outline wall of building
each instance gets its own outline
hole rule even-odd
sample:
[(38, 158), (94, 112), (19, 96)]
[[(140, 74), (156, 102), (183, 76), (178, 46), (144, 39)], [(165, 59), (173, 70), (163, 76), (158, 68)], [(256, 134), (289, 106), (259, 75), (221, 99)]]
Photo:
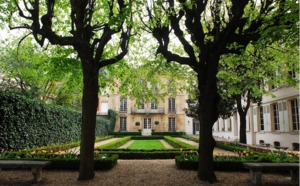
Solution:
[[(292, 115), (291, 100), (298, 100), (298, 113), (300, 113), (299, 102), (299, 90), (295, 88), (291, 87), (284, 86), (282, 87), (276, 88), (270, 91), (271, 94), (267, 96), (263, 96), (261, 105), (252, 104), (248, 111), (247, 118), (247, 144), (258, 145), (263, 142), (263, 143), (268, 144), (272, 147), (276, 146), (275, 142), (279, 142), (280, 147), (286, 147), (291, 150), (295, 149), (294, 148), (293, 144), (299, 144), (299, 127), (295, 129), (292, 123)], [(222, 138), (230, 140), (239, 140), (239, 118), (238, 114), (226, 120), (220, 119), (215, 123), (213, 128), (214, 130), (213, 135), (218, 138)], [(277, 109), (275, 108), (278, 112), (278, 125), (279, 129), (277, 131), (274, 122), (275, 124), (274, 108), (274, 104), (278, 105)], [(231, 119), (232, 130), (227, 129)], [(300, 118), (298, 114), (298, 127)], [(262, 122), (263, 124), (263, 129), (262, 126)]]
[[(186, 124), (191, 121), (187, 119), (184, 110), (187, 106), (186, 102), (187, 96), (185, 93), (180, 93), (174, 97), (175, 99), (175, 112), (169, 112), (169, 98), (173, 98), (171, 95), (166, 97), (161, 101), (158, 101), (157, 105), (157, 109), (151, 109), (151, 102), (144, 102), (144, 109), (139, 109), (136, 100), (132, 99), (132, 100), (127, 97), (127, 111), (120, 111), (120, 101), (123, 96), (118, 94), (110, 94), (110, 97), (104, 96), (99, 96), (98, 112), (99, 116), (103, 112), (101, 106), (106, 105), (102, 103), (107, 103), (109, 109), (116, 110), (118, 114), (115, 127), (115, 131), (121, 131), (120, 124), (120, 120), (125, 121), (120, 118), (126, 118), (126, 131), (138, 131), (144, 129), (145, 118), (151, 118), (151, 129), (155, 131), (162, 132), (169, 131), (169, 118), (175, 118), (175, 131), (182, 132), (186, 132)], [(155, 121), (159, 121), (159, 124), (155, 125)], [(138, 127), (135, 122), (139, 122), (140, 124)]]

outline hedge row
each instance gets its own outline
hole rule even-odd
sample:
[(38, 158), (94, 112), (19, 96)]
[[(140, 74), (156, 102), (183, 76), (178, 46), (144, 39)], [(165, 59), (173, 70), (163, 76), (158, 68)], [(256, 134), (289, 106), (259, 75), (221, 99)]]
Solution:
[(179, 137), (186, 134), (185, 132), (152, 132), (152, 135), (169, 136), (176, 137)]
[(102, 153), (111, 154), (117, 154), (119, 157), (119, 159), (173, 159), (181, 153), (177, 148), (176, 152), (175, 150), (154, 151), (132, 151), (121, 150), (117, 151), (115, 150), (109, 151), (111, 150), (106, 151), (102, 151)]
[(170, 136), (164, 136), (164, 140), (168, 143), (175, 148), (179, 148), (188, 149), (196, 150), (198, 148), (196, 147), (191, 145), (183, 142), (174, 138)]
[(116, 137), (131, 136), (141, 136), (141, 132), (109, 132), (109, 135), (112, 135)]
[[(221, 171), (248, 171), (243, 167), (243, 163), (247, 162), (243, 160), (234, 160), (230, 161), (226, 160), (228, 161), (215, 161), (213, 162), (214, 170)], [(175, 158), (176, 166), (177, 168), (182, 169), (193, 170), (197, 170), (198, 168), (198, 159), (190, 160), (186, 161), (182, 156), (176, 156)]]
[[(77, 158), (75, 159), (50, 159), (50, 163), (46, 168), (46, 169), (63, 170), (79, 170), (80, 160), (81, 159)], [(100, 158), (102, 157), (97, 158), (97, 156), (95, 156), (94, 161), (94, 170), (108, 170), (112, 168), (117, 164), (118, 156), (119, 155), (113, 154), (109, 155), (108, 155), (106, 159)]]
[[(60, 107), (46, 104), (36, 100), (29, 99), (15, 93), (0, 91), (0, 149), (11, 150), (17, 150), (27, 148), (32, 148), (40, 146), (46, 146), (52, 144), (65, 143), (79, 140), (80, 136), (81, 113)], [(109, 122), (102, 119), (98, 119), (96, 135), (105, 135), (106, 131), (111, 127)]]
[(131, 141), (131, 137), (129, 136), (125, 137), (124, 137), (115, 141), (113, 141), (109, 143), (96, 147), (96, 150), (106, 149), (110, 149), (117, 148), (128, 142), (130, 139)]

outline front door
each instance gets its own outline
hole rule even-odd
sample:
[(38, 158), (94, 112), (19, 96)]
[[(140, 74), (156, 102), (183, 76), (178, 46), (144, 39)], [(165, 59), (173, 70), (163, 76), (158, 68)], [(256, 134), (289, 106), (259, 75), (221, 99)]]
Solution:
[(151, 129), (151, 118), (144, 118), (144, 129)]

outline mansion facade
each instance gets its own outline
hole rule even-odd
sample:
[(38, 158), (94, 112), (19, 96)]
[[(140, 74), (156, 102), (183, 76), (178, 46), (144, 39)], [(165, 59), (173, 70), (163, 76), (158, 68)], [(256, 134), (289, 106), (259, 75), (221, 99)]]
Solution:
[(110, 96), (100, 96), (99, 99), (99, 107), (98, 105), (97, 115), (103, 115), (107, 114), (108, 109), (116, 110), (118, 114), (116, 119), (116, 123), (114, 131), (124, 131), (133, 132), (142, 131), (142, 133), (146, 135), (150, 135), (152, 131), (159, 132), (166, 132), (170, 131), (185, 132), (186, 130), (186, 123), (192, 123), (192, 119), (187, 117), (183, 109), (187, 107), (186, 100), (188, 96), (184, 93), (180, 93), (175, 96), (166, 96), (163, 100), (159, 101), (151, 101), (147, 102), (143, 100), (135, 100), (125, 96), (116, 93), (114, 94), (110, 94)]

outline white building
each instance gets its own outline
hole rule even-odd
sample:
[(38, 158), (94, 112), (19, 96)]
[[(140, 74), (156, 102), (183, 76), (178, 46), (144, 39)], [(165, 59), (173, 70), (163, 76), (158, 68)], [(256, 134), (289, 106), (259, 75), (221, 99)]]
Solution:
[[(299, 90), (292, 87), (284, 86), (269, 90), (276, 97), (268, 96), (263, 96), (262, 102), (260, 106), (256, 104), (252, 104), (248, 111), (246, 128), (247, 134), (247, 144), (256, 145), (264, 145), (273, 147), (299, 151), (299, 111)], [(229, 140), (239, 140), (239, 115), (236, 114), (227, 120), (219, 119), (215, 124), (213, 128), (213, 136), (223, 138)]]

